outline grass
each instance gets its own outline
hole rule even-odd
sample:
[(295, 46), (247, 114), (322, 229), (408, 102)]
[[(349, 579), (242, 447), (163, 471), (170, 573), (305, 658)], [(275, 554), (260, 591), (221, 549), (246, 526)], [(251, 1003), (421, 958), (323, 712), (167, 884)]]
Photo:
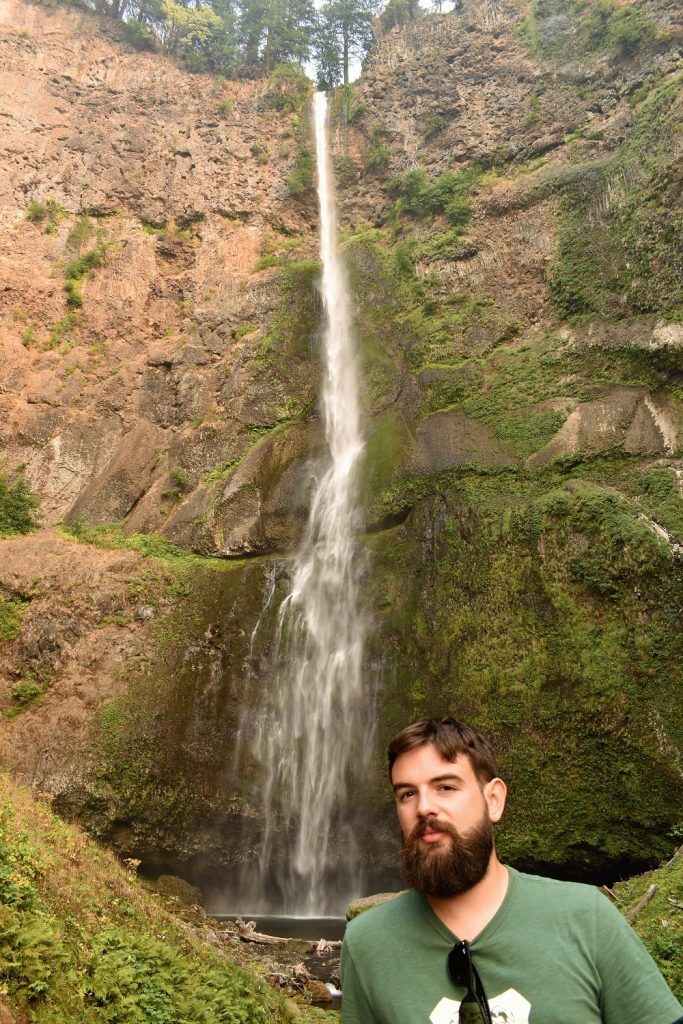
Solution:
[(62, 535), (69, 539), (107, 549), (121, 549), (135, 551), (144, 558), (155, 558), (179, 567), (195, 565), (221, 571), (233, 563), (218, 559), (199, 556), (176, 545), (158, 534), (125, 533), (124, 522), (103, 523), (91, 526), (77, 520), (69, 524), (61, 524), (59, 528)]
[(27, 602), (18, 598), (6, 598), (0, 597), (0, 643), (6, 643), (11, 642), (18, 637), (23, 616), (26, 611), (28, 606)]
[(0, 778), (0, 990), (13, 1011), (36, 1024), (194, 1024), (282, 1024), (296, 1017), (303, 1022), (332, 1021), (335, 1017), (286, 1000), (254, 974), (236, 965), (229, 957), (171, 915), (114, 856), (91, 841), (78, 828), (66, 824), (3, 774)]
[(674, 861), (656, 870), (621, 883), (615, 887), (618, 907), (625, 913), (634, 908), (651, 885), (658, 886), (655, 895), (634, 920), (634, 928), (658, 964), (667, 982), (679, 1000), (683, 999), (683, 908), (683, 856), (679, 855)]

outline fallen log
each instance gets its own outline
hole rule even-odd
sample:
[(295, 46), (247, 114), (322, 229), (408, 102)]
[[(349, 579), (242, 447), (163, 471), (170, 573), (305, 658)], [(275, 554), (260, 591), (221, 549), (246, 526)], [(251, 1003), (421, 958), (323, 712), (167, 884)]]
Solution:
[(317, 943), (313, 942), (309, 948), (309, 952), (313, 952), (319, 955), (328, 955), (336, 950), (341, 949), (342, 943), (340, 940), (328, 940), (321, 938)]
[(666, 866), (667, 868), (672, 866), (678, 858), (683, 856), (683, 845), (681, 845), (670, 860), (667, 862)]
[(273, 936), (262, 933), (256, 932), (256, 923), (253, 921), (245, 922), (239, 917), (235, 922), (238, 932), (239, 938), (243, 941), (267, 945), (284, 944), (291, 941), (289, 938)]
[(631, 925), (638, 915), (650, 901), (657, 891), (657, 884), (652, 884), (634, 907), (626, 913), (626, 919)]

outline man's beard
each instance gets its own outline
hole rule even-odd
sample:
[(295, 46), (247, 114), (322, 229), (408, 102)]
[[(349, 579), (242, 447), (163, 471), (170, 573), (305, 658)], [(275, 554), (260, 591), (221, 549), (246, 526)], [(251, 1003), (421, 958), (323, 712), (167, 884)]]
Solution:
[[(420, 821), (403, 841), (402, 866), (405, 881), (409, 887), (428, 895), (450, 897), (469, 890), (484, 877), (489, 864), (494, 845), (493, 827), (485, 813), (480, 823), (464, 834), (448, 823), (433, 819)], [(419, 838), (427, 831), (443, 831), (449, 838), (427, 846)]]

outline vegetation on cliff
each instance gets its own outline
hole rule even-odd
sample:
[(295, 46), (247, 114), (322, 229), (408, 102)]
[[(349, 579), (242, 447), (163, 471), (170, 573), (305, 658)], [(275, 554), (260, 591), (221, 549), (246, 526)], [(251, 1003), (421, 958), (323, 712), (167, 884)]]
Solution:
[[(634, 923), (634, 927), (657, 962), (670, 987), (680, 1000), (683, 996), (683, 855), (680, 849), (676, 858), (657, 869), (619, 884), (615, 888), (617, 905)], [(641, 901), (649, 895), (650, 897), (644, 905)]]
[(0, 538), (16, 534), (26, 533), (36, 527), (38, 518), (36, 513), (40, 503), (39, 499), (32, 491), (25, 478), (19, 477), (11, 484), (5, 475), (0, 473)]
[(293, 1020), (323, 1021), (337, 1018), (284, 999), (252, 972), (236, 965), (220, 945), (205, 938), (201, 927), (190, 928), (161, 905), (158, 894), (150, 892), (116, 858), (85, 837), (80, 830), (61, 821), (48, 809), (0, 774), (0, 1010), (10, 1010), (39, 1024), (71, 1024), (75, 1022), (122, 1024), (271, 1024)]
[[(358, 801), (388, 837), (392, 812), (381, 783), (383, 742), (411, 716), (456, 711), (493, 734), (501, 749), (512, 798), (500, 848), (516, 864), (577, 876), (608, 878), (646, 866), (672, 852), (683, 804), (680, 769), (680, 547), (683, 542), (681, 438), (681, 229), (678, 216), (681, 77), (674, 51), (676, 4), (544, 2), (506, 6), (495, 25), (485, 19), (498, 5), (466, 3), (458, 15), (410, 20), (381, 42), (360, 83), (337, 94), (334, 132), (346, 255), (354, 295), (368, 439), (363, 480), (372, 555), (365, 594), (374, 629), (365, 664), (377, 720), (376, 769)], [(112, 150), (100, 126), (97, 173), (51, 202), (18, 167), (16, 246), (36, 281), (56, 281), (51, 307), (39, 291), (17, 309), (3, 384), (14, 464), (26, 460), (57, 520), (69, 510), (77, 539), (163, 561), (134, 568), (124, 597), (93, 620), (40, 569), (53, 591), (60, 629), (117, 629), (139, 648), (111, 672), (121, 686), (93, 696), (86, 728), (67, 741), (91, 743), (76, 778), (48, 764), (44, 775), (61, 808), (152, 869), (222, 868), (257, 849), (258, 765), (237, 780), (230, 771), (239, 723), (267, 683), (268, 614), (258, 619), (305, 520), (309, 460), (321, 443), (315, 406), (320, 309), (313, 239), (313, 163), (305, 127), (306, 77), (290, 66), (263, 83), (211, 81), (174, 73), (177, 89), (209, 89), (190, 119), (167, 133), (168, 85), (154, 119), (129, 128), (140, 97), (123, 76), (101, 102), (121, 119)], [(23, 678), (26, 648), (55, 644), (49, 609), (43, 636), (34, 622), (33, 580), (6, 575), (1, 627), (7, 694)], [(52, 750), (51, 715), (71, 698), (68, 643), (51, 663), (58, 685), (44, 690), (4, 725), (8, 746), (38, 734)], [(44, 89), (86, 119), (77, 86), (61, 78)], [(261, 555), (214, 573), (188, 549), (218, 555)], [(106, 258), (80, 208), (106, 210)], [(391, 838), (367, 851), (368, 861), (385, 868), (396, 855)], [(27, 62), (35, 41), (14, 34), (15, 60)], [(160, 212), (182, 193), (177, 226)], [(44, 172), (60, 181), (62, 147)], [(88, 140), (73, 138), (78, 160), (88, 157)], [(146, 178), (156, 161), (171, 173)], [(149, 616), (143, 644), (137, 616)]]

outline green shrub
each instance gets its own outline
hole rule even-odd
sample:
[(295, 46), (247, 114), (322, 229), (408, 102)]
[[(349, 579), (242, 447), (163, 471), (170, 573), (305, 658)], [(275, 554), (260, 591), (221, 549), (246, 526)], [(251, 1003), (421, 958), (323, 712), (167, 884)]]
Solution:
[(314, 162), (311, 150), (307, 147), (303, 147), (300, 151), (297, 157), (294, 168), (287, 181), (288, 189), (291, 196), (299, 196), (304, 194), (312, 187), (314, 176)]
[(0, 537), (16, 534), (28, 533), (37, 526), (36, 511), (39, 505), (39, 499), (33, 494), (27, 482), (22, 476), (11, 485), (4, 475), (0, 473)]
[(283, 112), (300, 114), (308, 102), (311, 94), (311, 83), (302, 68), (295, 64), (282, 64), (276, 66), (271, 73), (269, 81), (269, 93), (273, 97), (275, 108)]
[(77, 219), (67, 238), (67, 245), (73, 249), (78, 250), (95, 235), (95, 230), (90, 219), (87, 214), (81, 214)]
[(583, 25), (583, 36), (589, 48), (598, 50), (606, 48), (626, 57), (631, 55), (654, 38), (655, 34), (654, 25), (641, 6), (626, 7), (618, 5), (614, 0), (594, 0), (589, 9), (590, 13)]
[(102, 265), (106, 251), (106, 245), (100, 242), (97, 246), (76, 259), (69, 262), (64, 269), (65, 282), (64, 287), (67, 305), (70, 309), (78, 309), (82, 307), (83, 300), (80, 288), (80, 284), (84, 277), (92, 270)]
[(18, 704), (23, 706), (27, 706), (35, 702), (43, 693), (43, 687), (32, 678), (27, 678), (21, 680), (13, 686), (12, 697), (13, 701)]
[(65, 279), (80, 280), (90, 271), (102, 265), (106, 251), (106, 246), (100, 244), (95, 248), (90, 250), (83, 255), (72, 261), (67, 264), (64, 270)]
[(285, 266), (289, 263), (288, 258), (284, 255), (279, 255), (272, 253), (265, 253), (258, 258), (254, 266), (254, 271), (258, 271), (272, 267)]
[(454, 226), (465, 226), (470, 215), (469, 191), (481, 173), (478, 168), (471, 168), (458, 174), (448, 171), (433, 179), (429, 179), (425, 171), (420, 168), (407, 172), (403, 177), (392, 182), (391, 187), (399, 196), (397, 211), (417, 218), (444, 212)]
[(31, 200), (28, 207), (25, 215), (27, 220), (33, 223), (41, 223), (47, 218), (47, 209), (43, 204), (36, 200)]
[[(35, 882), (42, 873), (43, 864), (27, 833), (17, 825), (9, 807), (0, 805), (0, 904), (5, 906), (23, 910), (30, 910), (35, 907), (39, 897)], [(0, 961), (5, 960), (0, 950)], [(4, 935), (0, 942), (7, 942)]]
[(173, 483), (180, 491), (186, 491), (190, 489), (190, 480), (187, 471), (183, 468), (178, 466), (173, 469), (170, 474)]
[(429, 140), (441, 134), (446, 127), (448, 123), (447, 119), (441, 114), (435, 114), (428, 119), (425, 134), (425, 139)]
[(80, 282), (75, 280), (67, 280), (64, 285), (64, 289), (66, 296), (66, 302), (68, 307), (72, 309), (77, 309), (81, 308), (83, 304), (83, 300), (80, 288)]
[[(122, 869), (113, 857), (57, 818), (4, 777), (0, 778), (0, 991), (13, 1019), (43, 1024), (79, 1021), (84, 1024), (283, 1024), (292, 1016), (287, 1002), (260, 979), (237, 966), (224, 953), (198, 939), (192, 928), (184, 927), (147, 894), (139, 882)], [(301, 1020), (315, 1019), (302, 1007)]]
[(257, 142), (254, 142), (250, 147), (250, 152), (257, 160), (259, 164), (266, 164), (268, 161), (268, 154), (265, 148)]
[(230, 116), (234, 110), (234, 104), (232, 100), (228, 98), (223, 98), (218, 101), (217, 106), (217, 110), (220, 115), (224, 117)]
[[(258, 329), (257, 326), (251, 323), (247, 323), (240, 326), (235, 332), (235, 340), (239, 340), (248, 334), (252, 333)], [(266, 257), (261, 257), (262, 260)], [(267, 264), (270, 265), (276, 265), (274, 264)]]
[(382, 173), (389, 165), (391, 157), (391, 152), (388, 146), (384, 143), (380, 143), (371, 147), (364, 152), (362, 160), (365, 170), (372, 173)]
[(47, 347), (53, 349), (57, 347), (73, 329), (76, 325), (78, 317), (78, 313), (74, 310), (55, 323), (50, 331)]
[(0, 642), (5, 643), (11, 642), (17, 638), (19, 634), (21, 624), (21, 620), (27, 608), (27, 603), (18, 599), (7, 599), (0, 597)]
[(44, 225), (43, 229), (45, 234), (55, 234), (58, 228), (59, 223), (63, 216), (64, 212), (59, 203), (55, 200), (51, 198), (47, 198), (43, 204), (37, 200), (32, 200), (29, 204), (26, 214), (26, 219), (33, 223)]

